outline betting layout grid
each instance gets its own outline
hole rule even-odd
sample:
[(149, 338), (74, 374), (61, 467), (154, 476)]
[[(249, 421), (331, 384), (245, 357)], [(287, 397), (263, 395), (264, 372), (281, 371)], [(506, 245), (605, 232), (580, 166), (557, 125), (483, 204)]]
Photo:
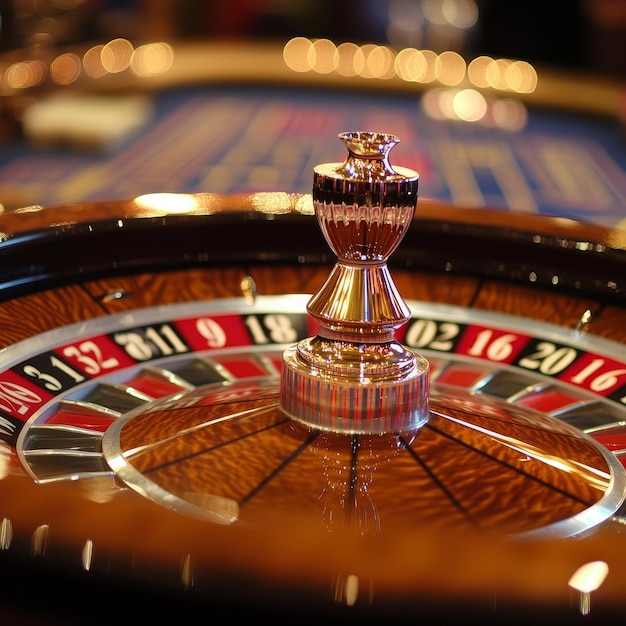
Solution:
[(401, 141), (392, 153), (391, 163), (416, 169), (420, 174), (420, 195), (466, 207), (486, 207), (533, 214), (564, 216), (605, 226), (622, 226), (626, 201), (626, 144), (613, 120), (563, 114), (555, 111), (531, 111), (524, 130), (508, 130), (477, 124), (433, 120), (423, 112), (418, 96), (263, 88), (206, 87), (165, 91), (152, 95), (151, 116), (141, 130), (109, 150), (96, 152), (74, 148), (69, 140), (53, 147), (41, 148), (22, 140), (0, 149), (0, 196), (47, 204), (128, 198), (147, 193), (170, 192), (244, 193), (262, 191), (309, 193), (313, 167), (320, 163), (344, 160), (346, 152), (336, 135), (347, 130), (378, 130), (398, 135)]

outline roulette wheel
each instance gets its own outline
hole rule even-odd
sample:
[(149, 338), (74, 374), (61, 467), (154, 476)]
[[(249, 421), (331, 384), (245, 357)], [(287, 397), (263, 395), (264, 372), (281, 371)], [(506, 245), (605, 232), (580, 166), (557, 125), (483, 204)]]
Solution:
[[(2, 269), (0, 403), (2, 426), (1, 566), (7, 575), (1, 606), (7, 617), (46, 623), (158, 616), (168, 609), (189, 616), (225, 615), (287, 619), (391, 620), (453, 618), (464, 623), (532, 619), (540, 621), (605, 619), (622, 611), (625, 418), (624, 232), (555, 218), (521, 215), (513, 227), (507, 214), (420, 201), (414, 216), (417, 179), (401, 168), (372, 172), (350, 153), (341, 177), (316, 167), (313, 194), (148, 194), (131, 200), (33, 207), (0, 215)], [(384, 228), (370, 214), (366, 229), (350, 212), (360, 195), (378, 198), (392, 189)]]

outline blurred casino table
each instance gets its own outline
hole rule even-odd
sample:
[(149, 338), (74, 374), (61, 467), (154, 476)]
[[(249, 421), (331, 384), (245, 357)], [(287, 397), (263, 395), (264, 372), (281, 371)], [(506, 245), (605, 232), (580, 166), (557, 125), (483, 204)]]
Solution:
[[(55, 89), (53, 93), (35, 92), (40, 105), (53, 103), (66, 113), (44, 123), (40, 114), (27, 132), (9, 137), (0, 146), (0, 202), (8, 210), (35, 204), (61, 204), (134, 197), (147, 193), (178, 192), (252, 193), (258, 191), (309, 193), (313, 165), (344, 158), (336, 134), (346, 130), (374, 130), (397, 134), (402, 139), (394, 154), (395, 162), (420, 171), (420, 196), (469, 208), (495, 208), (510, 212), (567, 217), (604, 226), (621, 226), (626, 215), (626, 142), (622, 123), (624, 99), (620, 82), (548, 70), (538, 72), (536, 86), (524, 95), (490, 89), (447, 89), (436, 81), (424, 86), (398, 77), (368, 78), (329, 71), (295, 71), (286, 62), (285, 41), (182, 41), (167, 47), (172, 60), (166, 71), (140, 77), (129, 70)], [(457, 94), (479, 98), (487, 113), (473, 122), (450, 118), (445, 108)]]

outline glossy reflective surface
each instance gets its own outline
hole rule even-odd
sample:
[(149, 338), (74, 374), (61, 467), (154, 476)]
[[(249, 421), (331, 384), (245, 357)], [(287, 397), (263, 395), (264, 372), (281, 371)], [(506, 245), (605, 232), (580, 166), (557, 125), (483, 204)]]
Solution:
[(526, 409), (445, 386), (431, 391), (431, 410), (427, 424), (417, 430), (376, 434), (334, 433), (308, 428), (287, 418), (279, 409), (277, 383), (260, 381), (197, 388), (127, 414), (108, 430), (103, 443), (106, 460), (119, 478), (143, 494), (171, 508), (223, 523), (282, 523), (289, 519), (317, 519), (330, 529), (346, 524), (362, 535), (383, 533), (399, 524), (409, 532), (418, 534), (426, 527), (445, 533), (481, 530), (502, 535), (538, 534), (565, 538), (587, 530), (611, 516), (622, 501), (626, 482), (622, 467), (591, 440), (582, 438), (579, 431), (561, 422), (546, 419)]

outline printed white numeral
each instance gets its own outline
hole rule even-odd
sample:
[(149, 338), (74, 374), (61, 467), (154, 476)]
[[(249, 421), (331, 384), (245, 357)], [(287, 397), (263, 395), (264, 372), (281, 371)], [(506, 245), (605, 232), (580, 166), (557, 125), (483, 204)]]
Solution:
[(22, 386), (9, 382), (0, 382), (0, 408), (5, 410), (11, 413), (16, 412), (21, 415), (26, 414), (31, 404), (40, 404), (42, 400), (39, 395), (29, 390)]
[(451, 322), (443, 322), (439, 323), (433, 320), (419, 319), (412, 323), (407, 330), (404, 341), (409, 347), (425, 349), (425, 348), (445, 352), (452, 352), (454, 345), (453, 340), (459, 335), (460, 329), (459, 325)]
[[(624, 383), (626, 374), (626, 369), (621, 368), (604, 372), (593, 378), (589, 384), (589, 388), (593, 391), (598, 392), (603, 392)], [(585, 383), (590, 376), (600, 367), (605, 363), (604, 359), (594, 359), (589, 365), (571, 379), (574, 383), (581, 384)]]
[(297, 332), (288, 316), (279, 314), (268, 314), (263, 317), (263, 326), (256, 316), (250, 316), (245, 319), (245, 323), (251, 333), (254, 343), (258, 345), (262, 344), (266, 344), (271, 341), (275, 343), (285, 343), (292, 342), (297, 340)]
[(214, 320), (210, 318), (199, 318), (196, 323), (196, 330), (206, 341), (208, 347), (213, 348), (217, 348), (226, 346), (227, 336), (223, 328)]
[(86, 373), (91, 376), (95, 376), (99, 374), (104, 370), (116, 368), (120, 363), (116, 358), (112, 357), (105, 359), (99, 346), (94, 341), (85, 341), (76, 346), (68, 346), (63, 351), (63, 355), (68, 358), (74, 359), (83, 366)]
[(558, 348), (555, 344), (548, 342), (538, 342), (536, 352), (520, 360), (519, 365), (527, 369), (538, 371), (549, 376), (553, 376), (563, 371), (575, 361), (578, 355), (577, 351), (573, 348), (569, 347), (562, 347)]
[(131, 357), (138, 361), (145, 361), (163, 355), (167, 356), (177, 353), (183, 353), (189, 351), (184, 344), (169, 325), (163, 325), (158, 330), (152, 327), (148, 327), (143, 334), (136, 332), (119, 333), (115, 335), (115, 341), (122, 346)]
[(497, 362), (506, 360), (513, 353), (513, 344), (518, 337), (513, 334), (505, 334), (493, 339), (493, 331), (489, 330), (484, 330), (479, 332), (474, 343), (468, 351), (470, 355), (482, 357), (484, 354), (489, 360)]

